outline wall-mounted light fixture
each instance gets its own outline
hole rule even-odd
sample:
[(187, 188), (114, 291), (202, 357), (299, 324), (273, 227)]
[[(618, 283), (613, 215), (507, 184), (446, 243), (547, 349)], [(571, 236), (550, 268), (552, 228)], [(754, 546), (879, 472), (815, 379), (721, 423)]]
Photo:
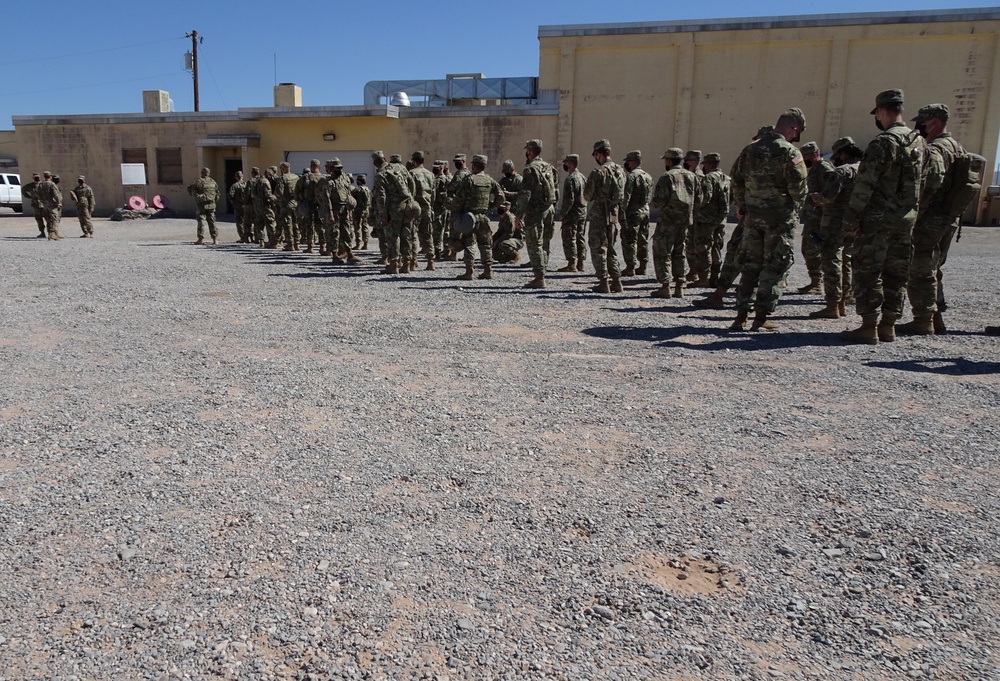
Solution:
[(323, 134), (323, 140), (326, 141), (333, 141), (336, 139), (336, 135), (333, 133), (327, 133)]

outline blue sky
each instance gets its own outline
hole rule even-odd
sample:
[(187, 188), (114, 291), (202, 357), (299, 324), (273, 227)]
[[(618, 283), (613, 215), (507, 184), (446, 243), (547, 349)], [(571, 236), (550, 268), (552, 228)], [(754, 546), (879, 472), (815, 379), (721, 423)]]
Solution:
[(370, 80), (442, 78), (448, 73), (481, 72), (491, 77), (538, 75), (537, 27), (541, 24), (596, 23), (931, 9), (992, 6), (988, 3), (910, 1), (903, 5), (877, 7), (867, 2), (845, 0), (835, 5), (814, 1), (741, 2), (721, 0), (712, 3), (586, 0), (560, 4), (509, 0), (494, 2), (319, 2), (305, 4), (176, 0), (172, 3), (104, 1), (73, 3), (56, 0), (45, 3), (10, 0), (4, 10), (5, 33), (0, 54), (0, 129), (12, 129), (11, 115), (140, 112), (142, 89), (169, 90), (177, 111), (193, 111), (192, 79), (182, 66), (191, 41), (183, 35), (195, 29), (205, 38), (200, 48), (202, 111), (272, 105), (274, 82), (294, 82), (302, 87), (304, 106), (361, 104), (364, 84)]

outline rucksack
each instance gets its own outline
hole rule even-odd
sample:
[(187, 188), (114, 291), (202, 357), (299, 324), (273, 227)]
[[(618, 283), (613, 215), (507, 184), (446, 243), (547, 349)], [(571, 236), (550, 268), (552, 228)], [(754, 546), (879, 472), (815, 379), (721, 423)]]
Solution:
[(982, 179), (986, 164), (986, 159), (979, 155), (967, 151), (956, 156), (953, 165), (953, 179), (951, 189), (944, 203), (948, 216), (954, 218), (958, 218), (962, 216), (972, 201), (978, 198), (982, 189)]

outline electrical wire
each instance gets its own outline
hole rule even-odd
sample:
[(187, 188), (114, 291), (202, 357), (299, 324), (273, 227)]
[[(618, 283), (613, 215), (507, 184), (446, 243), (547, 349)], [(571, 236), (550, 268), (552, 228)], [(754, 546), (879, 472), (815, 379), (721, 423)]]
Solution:
[(84, 88), (90, 88), (134, 82), (159, 78), (166, 78), (181, 75), (186, 75), (186, 71), (179, 71), (166, 74), (156, 75), (99, 83), (66, 86), (48, 89), (10, 93), (0, 91), (0, 98), (37, 94), (43, 94), (53, 92)]
[(187, 39), (180, 37), (129, 45), (112, 47), (104, 49), (58, 56), (45, 56), (10, 62), (0, 63), (0, 67), (18, 65), (43, 61), (68, 59), (78, 57), (136, 48), (145, 47), (170, 42)]

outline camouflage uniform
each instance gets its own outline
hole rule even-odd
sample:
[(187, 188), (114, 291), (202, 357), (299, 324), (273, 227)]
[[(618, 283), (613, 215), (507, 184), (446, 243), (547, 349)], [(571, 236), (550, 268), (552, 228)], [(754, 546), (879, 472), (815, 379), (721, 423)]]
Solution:
[(874, 319), (882, 312), (884, 326), (891, 327), (902, 313), (903, 296), (909, 270), (913, 226), (916, 220), (926, 157), (926, 145), (920, 136), (900, 121), (892, 124), (869, 143), (860, 164), (843, 222), (845, 233), (856, 233), (853, 249), (853, 277), (857, 314)]
[(295, 190), (300, 176), (291, 172), (287, 172), (275, 178), (274, 187), (277, 203), (277, 225), (285, 243), (285, 250), (299, 250), (300, 232), (297, 219), (298, 215), (297, 209), (298, 205), (295, 195)]
[(36, 191), (36, 195), (40, 203), (45, 227), (49, 239), (57, 240), (61, 237), (58, 232), (59, 218), (63, 197), (60, 189), (51, 179), (51, 174), (46, 173), (46, 178), (39, 186)]
[[(350, 214), (352, 197), (349, 176), (341, 172), (339, 175), (331, 173), (323, 177), (316, 191), (317, 203), (321, 222), (326, 234), (327, 251), (335, 263), (343, 263), (339, 256), (343, 255), (350, 264), (358, 261), (353, 252), (354, 237)], [(333, 159), (326, 164), (328, 170), (343, 169), (340, 159)]]
[(451, 215), (448, 206), (449, 197), (448, 193), (449, 179), (443, 172), (444, 162), (436, 163), (439, 170), (435, 177), (434, 199), (433, 203), (434, 223), (434, 248), (436, 258), (443, 257), (445, 236), (450, 230)]
[[(462, 235), (453, 232), (452, 241), (457, 242), (454, 250), (464, 249), (464, 261), (468, 272), (471, 272), (474, 265), (477, 243), (481, 252), (481, 260), (487, 273), (492, 269), (492, 232), (487, 211), (491, 208), (497, 208), (504, 203), (504, 194), (500, 185), (484, 171), (470, 173), (463, 176), (452, 197), (450, 207), (454, 214), (467, 213), (475, 214), (475, 227), (471, 233)], [(474, 161), (486, 165), (487, 157), (476, 155)]]
[[(804, 201), (799, 215), (803, 225), (800, 248), (810, 279), (810, 285), (802, 287), (801, 292), (807, 292), (813, 290), (813, 283), (818, 283), (822, 276), (821, 253), (821, 230), (822, 210), (820, 206), (813, 205), (810, 201)], [(833, 171), (833, 164), (824, 159), (820, 158), (807, 170), (807, 190), (810, 194), (820, 192), (824, 176)]]
[[(708, 284), (716, 287), (719, 272), (721, 268), (723, 238), (730, 207), (731, 195), (730, 178), (719, 169), (714, 169), (701, 177), (701, 203), (695, 212), (695, 232), (691, 241), (693, 252), (690, 256), (691, 268), (702, 275), (709, 274)], [(714, 155), (710, 154), (705, 159), (712, 159)]]
[(502, 263), (517, 263), (520, 258), (520, 249), (524, 247), (523, 233), (515, 228), (513, 217), (508, 209), (499, 218), (497, 231), (493, 238), (493, 256), (496, 261)]
[(741, 246), (743, 260), (740, 283), (737, 288), (737, 308), (745, 315), (752, 307), (760, 317), (774, 312), (781, 293), (783, 280), (794, 261), (794, 234), (798, 221), (798, 212), (806, 193), (806, 171), (801, 152), (777, 132), (769, 132), (743, 149), (734, 165), (731, 185), (734, 200), (746, 217)]
[[(416, 228), (420, 249), (420, 253), (432, 260), (434, 256), (433, 231), (434, 218), (433, 211), (434, 194), (436, 185), (436, 180), (432, 172), (421, 166), (416, 166), (410, 173), (414, 181), (415, 192), (414, 197), (420, 207), (420, 215), (416, 220)], [(421, 152), (419, 161), (423, 162), (423, 156)]]
[[(653, 181), (651, 176), (639, 166), (627, 173), (623, 195), (624, 217), (621, 236), (623, 256), (627, 269), (625, 274), (630, 276), (638, 272), (644, 274), (649, 255), (649, 203), (652, 197)], [(626, 161), (641, 161), (641, 156), (637, 150), (626, 155)]]
[[(448, 180), (447, 189), (446, 206), (450, 206), (454, 194), (462, 179), (472, 173), (467, 167), (457, 168), (455, 172)], [(445, 231), (445, 246), (447, 250), (451, 251), (451, 223), (454, 219), (455, 215), (450, 215), (449, 223)], [(465, 154), (456, 154), (453, 159), (453, 162), (461, 161), (463, 162), (467, 159)]]
[[(657, 281), (661, 284), (661, 293), (655, 297), (664, 297), (671, 280), (678, 286), (685, 278), (685, 236), (694, 211), (699, 181), (695, 174), (681, 166), (682, 149), (672, 148), (663, 155), (663, 159), (671, 159), (677, 162), (659, 178), (654, 189), (650, 205), (658, 211), (658, 220), (652, 239), (652, 250), (654, 269)], [(673, 295), (681, 296), (678, 287)]]
[(745, 228), (746, 219), (745, 215), (740, 218), (727, 243), (725, 255), (718, 277), (717, 287), (721, 289), (727, 289), (732, 286), (742, 269), (743, 261), (741, 250), (742, 239)]
[(367, 250), (369, 238), (368, 223), (369, 213), (371, 206), (371, 192), (367, 186), (358, 182), (351, 192), (355, 200), (356, 205), (352, 213), (352, 218), (355, 241), (355, 246)]
[(411, 244), (405, 243), (409, 227), (409, 219), (406, 214), (409, 202), (413, 200), (414, 185), (412, 177), (402, 164), (383, 162), (377, 173), (373, 189), (373, 196), (378, 222), (382, 226), (384, 237), (386, 258), (389, 265), (398, 268), (402, 259), (404, 266), (409, 265), (410, 255), (409, 251)]
[(314, 241), (318, 246), (320, 255), (328, 255), (325, 227), (320, 219), (318, 194), (324, 182), (324, 176), (320, 171), (311, 171), (302, 175), (296, 186), (296, 198), (300, 205), (305, 204), (305, 208), (300, 210), (299, 220), (300, 244), (305, 244), (305, 252), (312, 253)]
[[(586, 255), (586, 202), (583, 197), (583, 192), (586, 181), (582, 173), (575, 168), (564, 180), (563, 185), (561, 209), (561, 234), (564, 252), (568, 264), (566, 271), (583, 271), (582, 265)], [(574, 154), (566, 158), (578, 165), (579, 157)]]
[(267, 236), (274, 233), (276, 222), (274, 207), (274, 197), (270, 179), (265, 176), (259, 176), (251, 180), (251, 187), (250, 191), (253, 205), (254, 223), (254, 240), (259, 243), (265, 242)]
[(505, 200), (513, 205), (516, 201), (521, 190), (523, 179), (522, 175), (515, 172), (513, 160), (505, 160), (503, 164), (503, 175), (498, 181), (501, 187), (504, 192)]
[(264, 211), (267, 242), (268, 248), (276, 248), (281, 240), (282, 234), (279, 228), (277, 219), (278, 213), (278, 197), (276, 192), (277, 188), (278, 170), (276, 166), (271, 166), (267, 168), (265, 176), (269, 182), (270, 194), (268, 204), (270, 212)]
[[(945, 312), (947, 308), (945, 300), (941, 267), (945, 264), (950, 245), (957, 231), (961, 219), (949, 216), (948, 199), (955, 180), (954, 165), (956, 158), (967, 153), (950, 132), (942, 132), (928, 144), (927, 173), (921, 203), (921, 211), (914, 227), (912, 257), (908, 272), (907, 294), (915, 317)], [(936, 330), (942, 330), (940, 319)]]
[[(549, 164), (538, 155), (526, 165), (522, 174), (522, 182), (515, 211), (516, 216), (521, 221), (527, 247), (527, 253), (536, 279), (544, 276), (547, 266), (548, 254), (544, 247), (544, 235), (547, 222), (554, 218), (555, 189)], [(531, 140), (528, 144), (537, 144), (540, 155), (541, 143), (537, 140)]]
[(550, 247), (551, 241), (554, 235), (555, 211), (555, 207), (559, 201), (559, 183), (557, 169), (552, 165), (547, 163), (549, 176), (554, 192), (552, 200), (552, 210), (547, 212), (543, 218), (542, 245), (545, 255), (545, 260), (547, 265), (550, 255)]
[(216, 204), (220, 194), (217, 183), (210, 177), (204, 176), (195, 181), (188, 186), (188, 192), (195, 198), (197, 205), (197, 235), (198, 243), (203, 242), (205, 222), (207, 222), (210, 236), (215, 244), (219, 238), (215, 218)]
[(228, 195), (233, 208), (235, 222), (240, 243), (249, 242), (252, 236), (252, 227), (247, 224), (245, 207), (248, 184), (246, 180), (241, 177), (239, 181), (233, 183), (229, 190)]
[[(93, 224), (91, 218), (92, 212), (96, 206), (94, 193), (91, 187), (85, 184), (80, 184), (71, 191), (76, 205), (77, 216), (84, 236), (93, 237)], [(81, 176), (78, 180), (83, 181), (85, 177)]]
[[(858, 169), (859, 163), (845, 163), (835, 166), (825, 163), (822, 172), (816, 179), (813, 186), (817, 188), (816, 202), (822, 214), (819, 229), (821, 262), (824, 296), (829, 307), (845, 302), (851, 282), (851, 259), (850, 252), (853, 242), (853, 235), (844, 233), (842, 219), (850, 199)], [(842, 140), (838, 140), (833, 147), (836, 153)], [(853, 145), (851, 138), (842, 138), (847, 140)]]
[[(615, 248), (620, 233), (619, 218), (620, 208), (624, 192), (625, 180), (625, 170), (609, 158), (605, 163), (592, 170), (587, 179), (584, 190), (584, 200), (591, 202), (589, 240), (593, 264), (601, 288), (610, 278), (620, 291), (620, 266)], [(605, 150), (610, 155), (611, 150), (609, 140), (600, 140), (594, 144), (594, 152)]]
[(46, 230), (42, 205), (38, 197), (38, 189), (41, 183), (40, 178), (35, 176), (32, 182), (27, 184), (22, 187), (22, 196), (30, 199), (30, 203), (35, 221), (39, 232), (39, 236), (45, 236)]
[(256, 216), (254, 196), (254, 188), (257, 181), (258, 177), (251, 174), (251, 178), (247, 181), (247, 185), (244, 194), (244, 213), (245, 227), (247, 234), (247, 241), (251, 243), (258, 242), (255, 231), (256, 220)]
[(703, 273), (695, 268), (694, 260), (696, 251), (695, 240), (697, 236), (697, 214), (703, 204), (702, 183), (704, 174), (700, 167), (701, 151), (694, 150), (687, 152), (684, 161), (694, 161), (694, 169), (688, 171), (695, 175), (695, 183), (694, 204), (691, 219), (685, 231), (685, 258), (688, 265), (687, 280), (700, 279)]

